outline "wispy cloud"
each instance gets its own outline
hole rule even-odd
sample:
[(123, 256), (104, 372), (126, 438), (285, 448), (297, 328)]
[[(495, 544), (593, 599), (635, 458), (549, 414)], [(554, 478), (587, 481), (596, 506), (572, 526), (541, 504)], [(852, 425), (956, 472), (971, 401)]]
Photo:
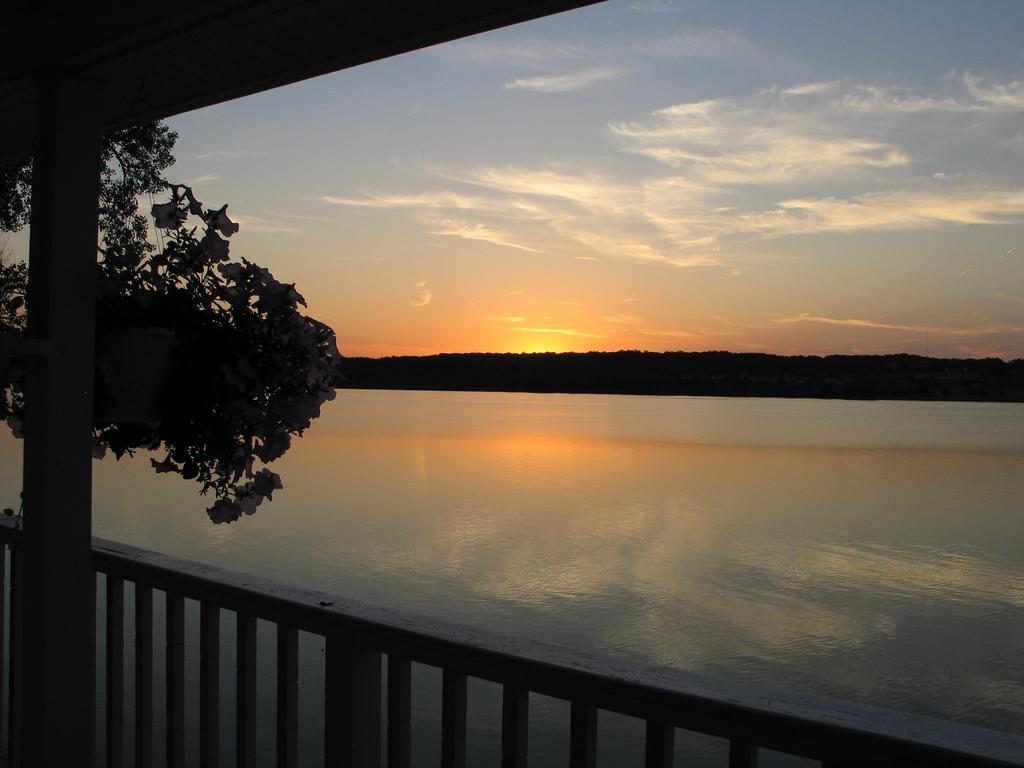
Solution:
[(974, 100), (966, 100), (953, 97), (938, 98), (922, 95), (914, 89), (908, 87), (863, 84), (852, 86), (838, 98), (833, 107), (854, 112), (869, 113), (906, 113), (939, 112), (966, 113), (984, 111), (989, 108), (985, 103)]
[(639, 330), (640, 333), (646, 336), (669, 338), (693, 338), (700, 335), (691, 331), (676, 329), (660, 329), (648, 328)]
[(590, 338), (603, 338), (605, 337), (601, 334), (575, 329), (553, 328), (515, 326), (508, 329), (513, 331), (540, 334), (551, 334)]
[(471, 170), (462, 170), (437, 168), (434, 173), (450, 180), (486, 188), (509, 195), (560, 199), (571, 204), (602, 212), (629, 205), (633, 194), (617, 180), (588, 172), (571, 172), (550, 166), (490, 165)]
[(627, 7), (639, 13), (652, 14), (677, 13), (683, 11), (683, 4), (681, 0), (632, 0)]
[(298, 234), (301, 230), (290, 224), (248, 214), (233, 216), (240, 227), (240, 231), (251, 232), (258, 232), (272, 234)]
[(987, 81), (974, 75), (969, 71), (963, 75), (963, 80), (972, 96), (980, 102), (998, 107), (1014, 110), (1024, 110), (1024, 81), (1018, 80), (1007, 82), (1001, 82)]
[(608, 67), (588, 69), (570, 73), (542, 75), (524, 78), (515, 79), (506, 83), (504, 87), (508, 90), (525, 90), (546, 93), (557, 93), (575, 91), (590, 87), (598, 83), (610, 80), (622, 76), (623, 70)]
[[(405, 193), (324, 195), (323, 202), (356, 208), (407, 210), (428, 232), (563, 258), (627, 260), (680, 267), (721, 269), (724, 277), (740, 275), (757, 241), (821, 233), (936, 229), (944, 226), (1008, 224), (1024, 218), (1024, 187), (996, 174), (971, 173), (948, 148), (955, 145), (992, 153), (1002, 145), (998, 139), (1020, 128), (1006, 117), (1022, 87), (1017, 81), (986, 80), (956, 73), (940, 79), (931, 90), (895, 85), (830, 81), (808, 81), (767, 88), (745, 97), (707, 99), (670, 104), (633, 119), (615, 120), (606, 126), (621, 154), (597, 167), (592, 160), (573, 158), (530, 164), (494, 164), (465, 167), (424, 164), (417, 170), (431, 188)], [(942, 167), (929, 167), (929, 157), (943, 157)], [(922, 115), (931, 112), (940, 117), (922, 122)]]
[(747, 185), (780, 184), (816, 178), (834, 178), (838, 175), (866, 172), (907, 165), (910, 159), (902, 150), (890, 142), (867, 136), (849, 135), (847, 126), (831, 124), (818, 115), (785, 107), (778, 93), (766, 93), (748, 100), (719, 99), (682, 103), (657, 110), (646, 120), (609, 124), (611, 132), (622, 139), (624, 150), (649, 157), (669, 167), (682, 170), (691, 181), (704, 185)]
[(801, 84), (782, 89), (782, 93), (786, 95), (799, 96), (818, 95), (828, 93), (836, 88), (837, 84), (835, 82), (821, 81)]
[(613, 315), (604, 316), (600, 319), (605, 322), (615, 324), (638, 324), (644, 322), (643, 319), (636, 316), (623, 314)]
[(254, 150), (247, 150), (237, 149), (235, 150), (212, 150), (197, 154), (195, 157), (200, 160), (209, 160), (218, 161), (266, 157), (266, 152)]
[[(360, 196), (339, 196), (325, 195), (320, 197), (321, 201), (334, 205), (361, 208), (394, 209), (406, 208), (411, 210), (471, 212), (510, 218), (547, 218), (544, 208), (528, 200), (474, 196), (448, 190), (433, 190), (412, 194), (378, 194), (370, 193)], [(437, 171), (434, 175), (447, 175), (441, 171)]]
[(638, 50), (644, 54), (663, 57), (678, 58), (728, 59), (739, 57), (759, 57), (763, 55), (759, 48), (748, 39), (730, 30), (714, 28), (691, 28), (675, 32), (666, 37), (659, 38), (641, 45)]
[(430, 234), (459, 237), (465, 239), (483, 241), (496, 245), (533, 253), (541, 253), (537, 249), (512, 241), (507, 234), (482, 224), (477, 223), (473, 224), (458, 220), (445, 219), (438, 222), (435, 229), (430, 230)]
[(488, 316), (488, 321), (502, 323), (511, 323), (516, 324), (524, 322), (526, 318), (522, 316), (502, 315), (497, 315), (493, 316)]
[(414, 297), (408, 301), (409, 305), (417, 308), (424, 307), (430, 303), (432, 299), (432, 293), (427, 286), (426, 281), (420, 281), (415, 284), (416, 292)]
[(540, 41), (528, 42), (504, 42), (489, 40), (464, 40), (450, 43), (437, 49), (445, 54), (480, 62), (494, 62), (506, 64), (549, 67), (552, 62), (573, 60), (582, 57), (587, 52), (584, 48), (569, 44)]
[(980, 336), (1004, 333), (1018, 333), (1024, 331), (1024, 326), (993, 324), (971, 327), (954, 327), (932, 326), (910, 323), (889, 322), (850, 318), (836, 318), (802, 313), (797, 316), (774, 318), (773, 322), (782, 324), (801, 323), (811, 323), (881, 330), (911, 331), (917, 333), (931, 333), (940, 335), (963, 336)]
[(876, 231), (933, 229), (948, 224), (993, 224), (1006, 223), (1024, 216), (1024, 189), (980, 189), (941, 191), (906, 190), (867, 194), (845, 199), (836, 198), (796, 199), (781, 201), (774, 210), (744, 214), (734, 219), (736, 227), (774, 236), (832, 231), (852, 232), (870, 230)]

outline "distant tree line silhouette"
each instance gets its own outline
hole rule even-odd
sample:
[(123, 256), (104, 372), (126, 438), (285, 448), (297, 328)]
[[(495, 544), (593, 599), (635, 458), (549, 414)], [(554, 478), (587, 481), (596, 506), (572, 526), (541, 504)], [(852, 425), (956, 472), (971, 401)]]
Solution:
[(909, 354), (875, 355), (785, 356), (757, 353), (620, 351), (576, 353), (469, 353), (373, 358), (345, 358), (342, 369), (347, 379), (345, 388), (551, 392), (662, 395), (677, 395), (1001, 401), (1024, 402), (1024, 360), (930, 358)]

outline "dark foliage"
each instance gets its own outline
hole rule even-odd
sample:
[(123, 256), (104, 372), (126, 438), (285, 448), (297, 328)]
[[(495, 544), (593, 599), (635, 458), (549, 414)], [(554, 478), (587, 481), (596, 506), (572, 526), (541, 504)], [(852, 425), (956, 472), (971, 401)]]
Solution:
[[(116, 131), (105, 137), (101, 149), (99, 223), (102, 240), (101, 252), (111, 261), (119, 261), (126, 265), (137, 265), (154, 248), (147, 240), (147, 220), (137, 212), (137, 196), (161, 191), (166, 185), (161, 180), (162, 172), (175, 162), (172, 151), (178, 135), (161, 122), (153, 122)], [(16, 232), (31, 223), (31, 189), (33, 164), (30, 158), (18, 165), (0, 168), (0, 232)], [(28, 269), (24, 263), (4, 263), (0, 259), (0, 333), (22, 333), (25, 328), (25, 308), (27, 299)], [(0, 421), (23, 409), (20, 384), (23, 371), (21, 362), (0, 359)], [(12, 423), (15, 433), (20, 434), (19, 420), (15, 418)]]
[[(175, 161), (172, 152), (178, 135), (161, 122), (152, 122), (116, 131), (104, 137), (101, 150), (99, 222), (105, 245), (123, 253), (137, 250), (143, 255), (153, 247), (147, 243), (147, 219), (137, 213), (136, 199), (140, 195), (158, 192), (163, 189), (162, 174)], [(0, 168), (0, 231), (18, 231), (31, 222), (31, 193), (32, 163), (30, 159), (15, 166)]]
[(667, 395), (746, 396), (866, 399), (924, 399), (1024, 401), (1024, 359), (1007, 362), (997, 359), (939, 359), (912, 355), (796, 356), (719, 352), (619, 352), (504, 354), (466, 353), (421, 357), (347, 358), (342, 369), (351, 388), (559, 392)]

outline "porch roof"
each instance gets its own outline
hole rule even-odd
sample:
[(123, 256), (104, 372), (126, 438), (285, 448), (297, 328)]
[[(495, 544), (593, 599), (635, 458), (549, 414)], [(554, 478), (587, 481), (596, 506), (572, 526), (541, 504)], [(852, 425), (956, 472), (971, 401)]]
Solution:
[(589, 4), (596, 0), (321, 0), (211, 0), (190, 4), (86, 3), (67, 6), (52, 0), (15, 0), (6, 11), (5, 65), (0, 73), (0, 165), (30, 154), (33, 139), (35, 90), (38, 79), (50, 71), (98, 81), (104, 85), (103, 122), (107, 131), (136, 122), (161, 118), (416, 49)]

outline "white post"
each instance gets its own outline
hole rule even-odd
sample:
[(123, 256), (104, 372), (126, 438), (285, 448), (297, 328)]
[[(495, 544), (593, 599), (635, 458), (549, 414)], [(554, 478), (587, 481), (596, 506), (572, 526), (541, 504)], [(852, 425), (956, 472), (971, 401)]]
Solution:
[(93, 764), (95, 757), (95, 581), (91, 552), (91, 437), (94, 364), (95, 284), (100, 153), (102, 126), (100, 89), (97, 84), (53, 76), (37, 83), (29, 290), (29, 338), (48, 340), (48, 354), (30, 360), (27, 377), (24, 459), (23, 616), (21, 627), (21, 696), (15, 765), (52, 768)]

